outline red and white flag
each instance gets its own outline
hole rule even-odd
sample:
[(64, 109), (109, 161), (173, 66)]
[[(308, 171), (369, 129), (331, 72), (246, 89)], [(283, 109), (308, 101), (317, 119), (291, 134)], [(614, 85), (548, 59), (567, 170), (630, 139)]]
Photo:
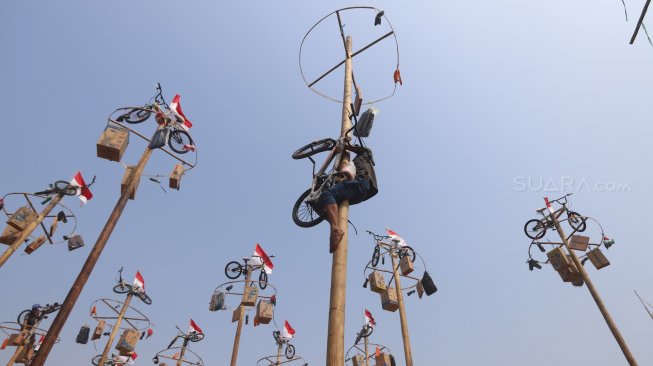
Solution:
[(142, 276), (138, 270), (137, 272), (133, 283), (133, 287), (136, 289), (143, 291), (145, 291), (144, 284), (144, 280)]
[(289, 340), (292, 339), (295, 333), (295, 331), (291, 326), (287, 320), (286, 319), (284, 326), (284, 328), (282, 332), (282, 337)]
[(550, 213), (552, 214), (554, 213), (554, 209), (552, 207), (550, 202), (549, 201), (548, 197), (544, 197), (545, 204)]
[(170, 103), (170, 108), (172, 112), (184, 121), (182, 127), (187, 131), (192, 127), (192, 123), (187, 119), (182, 110), (179, 101), (180, 103), (180, 96), (178, 93), (173, 99), (171, 105)]
[(403, 246), (407, 245), (406, 241), (395, 232), (392, 230), (388, 228), (386, 230), (391, 240), (397, 243), (397, 245), (402, 246)]
[(198, 333), (202, 333), (202, 331), (193, 320), (194, 319), (190, 319), (190, 322), (189, 333), (193, 332)]
[(87, 186), (82, 176), (80, 171), (78, 171), (70, 183), (71, 185), (77, 187), (76, 195), (80, 198), (82, 207), (88, 200), (92, 199), (93, 195)]
[(261, 246), (257, 242), (255, 250), (252, 256), (252, 265), (263, 265), (263, 269), (267, 274), (271, 274), (272, 270), (274, 266), (270, 258), (264, 251)]
[(365, 320), (365, 325), (375, 326), (376, 324), (374, 319), (370, 311), (366, 309), (365, 310), (364, 316)]
[(34, 351), (38, 351), (41, 345), (45, 338), (45, 335), (41, 335), (41, 336), (38, 341), (34, 347)]

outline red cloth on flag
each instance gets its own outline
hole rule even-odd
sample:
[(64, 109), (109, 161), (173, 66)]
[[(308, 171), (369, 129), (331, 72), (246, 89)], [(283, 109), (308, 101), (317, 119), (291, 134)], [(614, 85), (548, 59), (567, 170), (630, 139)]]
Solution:
[(77, 187), (76, 192), (81, 201), (81, 204), (84, 205), (88, 200), (92, 199), (93, 195), (87, 186), (82, 176), (80, 171), (78, 171), (70, 183), (73, 186)]
[(194, 319), (190, 319), (190, 322), (189, 333), (192, 332), (202, 333), (202, 331), (193, 320)]
[(285, 322), (283, 331), (282, 336), (287, 339), (292, 339), (295, 333), (295, 331), (291, 326), (287, 320)]
[(399, 246), (403, 246), (407, 245), (406, 241), (395, 232), (392, 230), (388, 228), (386, 230), (391, 239), (392, 240), (396, 242)]
[(139, 271), (137, 271), (133, 284), (133, 286), (142, 290), (143, 291), (145, 291), (144, 284), (144, 280), (142, 276)]
[(372, 326), (375, 326), (376, 324), (374, 319), (370, 311), (366, 309), (364, 314), (365, 316), (365, 322), (366, 326), (368, 324)]
[(253, 254), (253, 259), (255, 258), (264, 266), (263, 270), (264, 269), (266, 273), (271, 274), (272, 270), (274, 266), (271, 260), (267, 254), (264, 251), (261, 246), (257, 243), (256, 246), (255, 250)]
[(182, 110), (179, 101), (180, 103), (180, 96), (178, 93), (173, 99), (172, 103), (170, 105), (170, 109), (176, 114), (184, 120), (183, 125), (186, 130), (190, 129), (192, 127), (192, 123), (187, 119)]

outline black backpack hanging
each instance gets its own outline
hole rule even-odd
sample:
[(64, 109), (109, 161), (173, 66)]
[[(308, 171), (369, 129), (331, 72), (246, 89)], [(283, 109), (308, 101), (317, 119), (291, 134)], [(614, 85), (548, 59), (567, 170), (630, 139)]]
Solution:
[(437, 288), (433, 280), (429, 274), (425, 271), (421, 280), (422, 285), (426, 294), (429, 296), (436, 292), (437, 292)]
[(87, 344), (89, 339), (90, 332), (90, 328), (88, 325), (84, 324), (81, 328), (76, 338), (76, 342), (80, 344)]

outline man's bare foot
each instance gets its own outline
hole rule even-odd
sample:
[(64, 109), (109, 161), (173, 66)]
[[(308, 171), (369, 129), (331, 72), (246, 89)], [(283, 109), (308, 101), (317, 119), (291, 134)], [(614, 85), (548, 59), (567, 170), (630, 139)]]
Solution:
[(338, 245), (344, 234), (344, 231), (341, 230), (337, 228), (335, 228), (331, 230), (330, 239), (330, 244), (329, 253), (332, 253), (337, 249)]

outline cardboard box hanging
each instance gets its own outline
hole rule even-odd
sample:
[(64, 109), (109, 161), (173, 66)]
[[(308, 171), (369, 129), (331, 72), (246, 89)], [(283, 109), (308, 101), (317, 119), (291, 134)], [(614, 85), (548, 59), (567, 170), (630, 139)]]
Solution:
[(400, 261), (400, 270), (402, 275), (407, 275), (414, 271), (414, 267), (413, 263), (411, 260), (408, 256), (404, 256)]
[(611, 264), (609, 261), (605, 256), (600, 249), (599, 247), (587, 252), (587, 257), (595, 267), (597, 269), (601, 269)]
[(21, 231), (20, 231), (9, 225), (7, 225), (0, 236), (0, 243), (9, 245), (13, 244), (18, 237)]
[(258, 295), (258, 287), (254, 286), (249, 286), (244, 289), (244, 295), (242, 299), (242, 305), (245, 306), (255, 306)]
[(378, 293), (382, 293), (386, 291), (386, 285), (385, 280), (383, 276), (380, 272), (376, 271), (372, 271), (368, 277), (370, 287), (371, 291)]
[(571, 262), (567, 255), (561, 247), (557, 247), (547, 253), (548, 258), (555, 271), (559, 271), (565, 269), (571, 265)]
[(240, 305), (233, 311), (232, 316), (232, 323), (237, 321), (239, 320), (241, 315), (241, 311), (243, 311), (243, 307)]
[(122, 334), (115, 348), (117, 350), (122, 354), (127, 354), (133, 352), (136, 344), (140, 338), (141, 333), (134, 329), (126, 329)]
[(382, 352), (377, 356), (376, 357), (376, 366), (392, 366), (392, 364), (390, 360), (390, 355), (386, 353)]
[(29, 224), (37, 218), (37, 214), (30, 207), (24, 206), (16, 211), (7, 222), (10, 226), (19, 231), (23, 231)]
[(381, 294), (381, 298), (382, 306), (383, 310), (394, 312), (398, 309), (399, 305), (395, 288), (393, 287), (388, 287), (386, 291)]
[(97, 147), (97, 156), (112, 161), (120, 161), (129, 143), (129, 131), (123, 128), (116, 126), (110, 126), (112, 125), (106, 127), (96, 145)]
[(41, 246), (45, 243), (46, 239), (45, 235), (41, 235), (27, 246), (24, 251), (29, 255), (30, 254)]
[(590, 237), (579, 235), (572, 235), (569, 241), (569, 245), (570, 249), (581, 251), (586, 251), (589, 244)]
[(269, 324), (273, 317), (273, 313), (274, 309), (272, 304), (268, 301), (264, 300), (259, 300), (257, 307), (256, 316), (259, 323), (264, 324)]
[(101, 338), (106, 323), (105, 320), (100, 320), (97, 325), (91, 338), (91, 340), (96, 340), (100, 338)]
[(181, 179), (184, 173), (184, 168), (182, 164), (176, 164), (171, 174), (170, 173), (169, 184), (169, 188), (179, 190), (180, 188)]

